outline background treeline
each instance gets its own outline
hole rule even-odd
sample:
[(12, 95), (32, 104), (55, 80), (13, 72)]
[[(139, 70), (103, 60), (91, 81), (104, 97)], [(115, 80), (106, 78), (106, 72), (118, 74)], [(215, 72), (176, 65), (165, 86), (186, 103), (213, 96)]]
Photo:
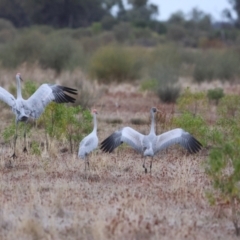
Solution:
[[(215, 22), (211, 16), (198, 9), (192, 9), (190, 13), (177, 12), (172, 14), (166, 22), (157, 20), (159, 10), (157, 6), (146, 0), (131, 0), (127, 1), (117, 0), (54, 0), (50, 1), (46, 0), (41, 1), (35, 0), (0, 0), (0, 68), (15, 68), (24, 63), (30, 66), (39, 66), (44, 69), (49, 68), (54, 70), (58, 74), (65, 70), (72, 71), (79, 68), (91, 79), (96, 79), (103, 83), (141, 80), (142, 89), (157, 90), (163, 101), (171, 101), (179, 95), (180, 88), (177, 83), (181, 77), (193, 79), (198, 82), (215, 80), (228, 81), (238, 81), (240, 74), (240, 44), (239, 17), (233, 19), (231, 15), (233, 10), (240, 17), (240, 1), (231, 1), (232, 11), (227, 9), (223, 10), (223, 22)], [(167, 96), (162, 96), (165, 92)]]

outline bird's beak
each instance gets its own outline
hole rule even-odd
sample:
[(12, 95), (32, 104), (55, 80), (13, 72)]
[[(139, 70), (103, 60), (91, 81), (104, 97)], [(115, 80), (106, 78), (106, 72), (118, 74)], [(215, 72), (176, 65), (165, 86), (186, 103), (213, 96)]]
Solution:
[(162, 113), (162, 111), (158, 109), (155, 111)]
[(22, 77), (20, 75), (20, 80), (23, 81)]

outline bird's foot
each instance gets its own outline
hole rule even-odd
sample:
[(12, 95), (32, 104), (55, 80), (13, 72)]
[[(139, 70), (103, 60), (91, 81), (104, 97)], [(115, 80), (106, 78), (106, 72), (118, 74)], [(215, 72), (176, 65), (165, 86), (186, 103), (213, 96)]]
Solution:
[(23, 152), (27, 152), (27, 148), (25, 147), (24, 146)]

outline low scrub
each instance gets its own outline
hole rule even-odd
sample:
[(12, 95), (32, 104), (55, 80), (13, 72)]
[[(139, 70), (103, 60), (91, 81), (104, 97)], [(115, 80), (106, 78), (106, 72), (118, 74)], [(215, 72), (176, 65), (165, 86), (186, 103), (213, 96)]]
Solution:
[(221, 201), (220, 206), (227, 205), (231, 208), (231, 220), (234, 226), (236, 235), (240, 235), (239, 217), (240, 191), (239, 183), (240, 181), (240, 156), (239, 145), (240, 139), (239, 135), (240, 129), (240, 120), (239, 116), (240, 97), (236, 95), (228, 95), (223, 97), (218, 106), (217, 113), (218, 111), (218, 120), (214, 127), (214, 133), (213, 137), (214, 143), (214, 147), (211, 148), (210, 153), (205, 163), (205, 169), (207, 174), (211, 180), (211, 184), (212, 188), (206, 193), (210, 204), (217, 204)]
[(32, 31), (24, 34), (23, 34), (17, 38), (10, 42), (3, 45), (0, 49), (0, 59), (4, 67), (13, 68), (14, 68), (25, 62), (29, 64), (35, 63), (38, 59), (40, 55), (44, 45), (44, 36), (38, 32), (34, 31)]
[(40, 65), (44, 68), (52, 68), (58, 73), (65, 69), (73, 69), (78, 66), (83, 62), (83, 55), (81, 47), (73, 40), (67, 36), (59, 38), (58, 35), (50, 35), (46, 40), (46, 41), (42, 49), (41, 54), (39, 59)]
[(195, 68), (193, 74), (194, 79), (198, 82), (206, 81), (206, 80), (210, 81), (214, 79), (218, 79), (222, 81), (229, 80), (233, 80), (238, 76), (240, 75), (239, 65), (240, 63), (240, 59), (238, 55), (235, 51), (231, 50), (214, 50), (206, 52), (204, 51), (203, 50), (202, 54), (198, 54), (198, 58), (195, 64)]
[(120, 82), (137, 79), (139, 77), (140, 69), (139, 59), (136, 59), (132, 51), (128, 51), (127, 49), (117, 46), (113, 46), (109, 47), (104, 47), (99, 49), (91, 58), (89, 71), (91, 76), (99, 80), (99, 82), (105, 83), (114, 82)]

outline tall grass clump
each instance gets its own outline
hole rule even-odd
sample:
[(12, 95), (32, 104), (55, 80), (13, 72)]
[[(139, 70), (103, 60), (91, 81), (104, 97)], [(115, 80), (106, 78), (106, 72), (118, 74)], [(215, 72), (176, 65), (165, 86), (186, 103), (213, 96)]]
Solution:
[(156, 81), (157, 85), (155, 90), (160, 100), (167, 103), (175, 102), (179, 96), (180, 92), (180, 88), (178, 84), (179, 75), (181, 63), (180, 55), (178, 49), (174, 46), (163, 47), (159, 48), (152, 52), (149, 63), (149, 70), (148, 70), (150, 78)]
[(125, 48), (118, 46), (106, 46), (108, 47), (103, 47), (98, 50), (92, 57), (90, 61), (90, 65), (89, 69), (90, 75), (94, 78), (98, 79), (101, 83), (117, 82), (121, 82), (129, 80), (133, 80), (138, 78), (141, 68), (140, 59), (135, 57), (134, 51), (130, 51)]

